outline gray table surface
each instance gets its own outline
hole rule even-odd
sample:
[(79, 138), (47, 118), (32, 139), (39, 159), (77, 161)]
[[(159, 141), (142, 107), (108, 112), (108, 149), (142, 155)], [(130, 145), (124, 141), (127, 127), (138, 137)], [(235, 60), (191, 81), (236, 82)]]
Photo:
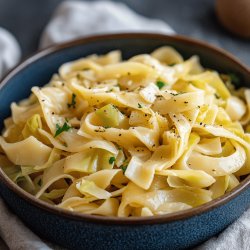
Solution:
[[(219, 47), (226, 49), (250, 66), (250, 40), (242, 39), (232, 35), (224, 30), (218, 23), (214, 10), (215, 0), (130, 0), (119, 1), (124, 2), (139, 13), (148, 17), (158, 18), (163, 20), (170, 24), (177, 33), (190, 36), (196, 38), (207, 41)], [(0, 0), (0, 26), (6, 28), (14, 34), (21, 45), (24, 57), (34, 52), (38, 47), (40, 34), (46, 25), (56, 7), (63, 0)]]

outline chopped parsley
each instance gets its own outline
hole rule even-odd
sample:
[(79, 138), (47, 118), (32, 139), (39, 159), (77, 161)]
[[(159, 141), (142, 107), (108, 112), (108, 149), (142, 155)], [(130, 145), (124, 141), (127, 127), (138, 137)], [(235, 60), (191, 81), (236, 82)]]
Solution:
[(157, 81), (156, 84), (159, 89), (162, 89), (166, 84), (165, 83), (161, 81)]
[(67, 122), (64, 122), (63, 126), (61, 126), (58, 124), (56, 124), (56, 131), (54, 137), (56, 137), (60, 134), (65, 131), (67, 131), (72, 127), (68, 125)]
[(113, 164), (115, 161), (115, 157), (110, 157), (109, 160), (109, 164)]
[(138, 108), (142, 108), (142, 106), (139, 102), (138, 104)]
[(76, 106), (76, 93), (75, 95), (73, 92), (72, 97), (71, 103), (67, 103), (68, 108), (72, 108), (70, 107), (76, 108), (75, 104)]
[(119, 168), (121, 168), (123, 172), (124, 175), (127, 168), (128, 165), (123, 165)]
[(229, 76), (231, 81), (234, 85), (239, 86), (240, 82), (240, 78), (234, 73), (229, 73), (228, 76)]

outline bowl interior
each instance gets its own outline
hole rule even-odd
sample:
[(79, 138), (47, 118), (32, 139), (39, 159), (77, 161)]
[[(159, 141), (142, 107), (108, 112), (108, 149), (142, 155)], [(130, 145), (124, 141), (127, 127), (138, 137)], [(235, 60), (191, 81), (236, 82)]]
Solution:
[(124, 58), (126, 59), (137, 54), (148, 53), (161, 46), (168, 45), (172, 46), (180, 52), (186, 59), (194, 55), (198, 55), (203, 66), (214, 69), (220, 72), (233, 72), (238, 74), (242, 80), (242, 84), (250, 83), (250, 74), (248, 70), (235, 59), (228, 55), (205, 44), (182, 37), (176, 36), (170, 36), (151, 34), (118, 34), (116, 35), (106, 35), (93, 37), (82, 39), (62, 45), (52, 47), (38, 53), (34, 56), (25, 61), (10, 73), (2, 82), (0, 86), (0, 131), (3, 127), (3, 120), (10, 115), (10, 106), (11, 102), (16, 102), (28, 97), (32, 86), (42, 86), (48, 82), (53, 74), (57, 72), (60, 65), (66, 62), (80, 58), (94, 53), (99, 54), (104, 54), (112, 50), (121, 50)]
[[(170, 36), (155, 34), (122, 34), (97, 36), (81, 39), (60, 45), (54, 46), (39, 52), (19, 65), (4, 78), (0, 84), (0, 132), (3, 127), (3, 120), (10, 115), (10, 103), (17, 102), (29, 96), (31, 87), (36, 86), (42, 86), (48, 82), (53, 75), (63, 63), (83, 57), (92, 54), (104, 54), (112, 50), (118, 49), (122, 51), (123, 58), (126, 59), (137, 54), (148, 53), (161, 46), (168, 45), (172, 46), (180, 52), (186, 59), (194, 55), (198, 55), (203, 66), (225, 73), (234, 72), (241, 78), (241, 85), (250, 86), (250, 70), (229, 54), (224, 51), (214, 48), (206, 44), (183, 37), (179, 36)], [(235, 197), (250, 185), (250, 175), (237, 187), (225, 195), (199, 207), (190, 209), (185, 212), (178, 212), (170, 215), (162, 216), (166, 219), (173, 220), (191, 216), (211, 209), (214, 207), (221, 205)], [(6, 185), (20, 196), (28, 200), (34, 204), (52, 212), (59, 212), (71, 218), (85, 218), (101, 220), (99, 216), (91, 216), (74, 213), (53, 207), (41, 201), (39, 201), (19, 188), (7, 179), (0, 168), (0, 178)], [(133, 220), (135, 223), (154, 222), (158, 221), (163, 223), (163, 220), (155, 218), (143, 219), (138, 218)], [(126, 219), (123, 220), (114, 218), (114, 221), (129, 223)], [(112, 219), (107, 220), (103, 217), (103, 221), (113, 222)]]

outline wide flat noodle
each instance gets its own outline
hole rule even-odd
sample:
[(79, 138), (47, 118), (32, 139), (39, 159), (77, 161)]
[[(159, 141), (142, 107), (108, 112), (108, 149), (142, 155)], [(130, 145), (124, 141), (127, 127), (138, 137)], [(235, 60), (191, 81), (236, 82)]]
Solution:
[(18, 103), (11, 103), (12, 116), (4, 120), (5, 127), (0, 138), (0, 165), (12, 181), (37, 198), (52, 205), (75, 212), (93, 215), (126, 217), (163, 215), (196, 207), (219, 197), (239, 186), (242, 177), (250, 173), (250, 90), (245, 88), (236, 90), (231, 83), (238, 77), (232, 74), (222, 75), (215, 71), (203, 68), (199, 61), (199, 57), (195, 55), (186, 60), (171, 46), (163, 46), (148, 54), (135, 55), (127, 60), (122, 60), (121, 51), (112, 51), (104, 55), (91, 55), (63, 64), (44, 87), (33, 87), (30, 97)]
[(40, 165), (45, 163), (48, 159), (52, 149), (49, 147), (38, 141), (35, 137), (31, 136), (30, 137), (22, 141), (14, 143), (6, 143), (4, 139), (0, 136), (0, 144), (4, 151), (7, 155), (10, 160), (15, 164), (20, 165)]

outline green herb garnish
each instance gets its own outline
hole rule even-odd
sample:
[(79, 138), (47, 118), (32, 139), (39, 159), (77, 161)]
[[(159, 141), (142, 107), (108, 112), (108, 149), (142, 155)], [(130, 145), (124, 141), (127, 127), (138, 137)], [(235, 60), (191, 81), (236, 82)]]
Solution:
[(161, 89), (166, 85), (165, 83), (161, 81), (157, 81), (156, 84), (160, 90)]
[(121, 168), (123, 172), (124, 175), (127, 168), (128, 165), (123, 165), (119, 168)]
[(228, 76), (230, 77), (231, 81), (234, 85), (239, 86), (240, 82), (240, 78), (234, 73), (229, 73)]
[(138, 104), (138, 108), (142, 108), (142, 106), (139, 102)]
[(68, 108), (72, 108), (70, 107), (76, 108), (75, 104), (76, 106), (76, 99), (75, 101), (76, 97), (76, 93), (75, 95), (73, 92), (72, 97), (71, 103), (67, 103)]
[(109, 160), (109, 164), (113, 164), (115, 161), (115, 157), (110, 157)]
[(65, 131), (67, 131), (72, 127), (68, 125), (67, 122), (64, 122), (63, 126), (61, 126), (58, 124), (56, 124), (56, 131), (54, 137), (56, 137), (60, 134)]

